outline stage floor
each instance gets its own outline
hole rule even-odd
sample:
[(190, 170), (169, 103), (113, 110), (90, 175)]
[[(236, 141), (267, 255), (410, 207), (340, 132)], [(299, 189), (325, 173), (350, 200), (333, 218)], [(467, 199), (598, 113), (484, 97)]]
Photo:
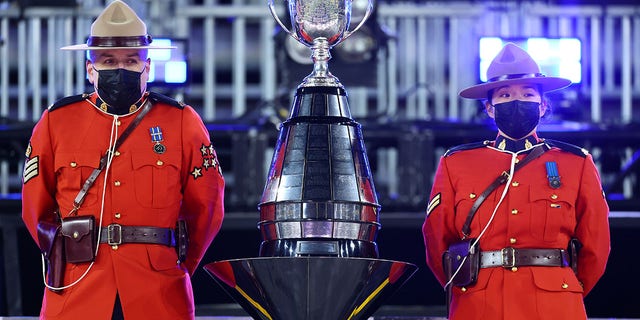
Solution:
[[(372, 317), (368, 320), (447, 320), (443, 317), (414, 317), (392, 316), (384, 316), (380, 317)], [(235, 317), (213, 316), (207, 316), (203, 317), (196, 317), (196, 320), (253, 320), (249, 317)], [(0, 317), (0, 320), (38, 320), (38, 317)], [(639, 320), (636, 318), (589, 318), (589, 320)]]

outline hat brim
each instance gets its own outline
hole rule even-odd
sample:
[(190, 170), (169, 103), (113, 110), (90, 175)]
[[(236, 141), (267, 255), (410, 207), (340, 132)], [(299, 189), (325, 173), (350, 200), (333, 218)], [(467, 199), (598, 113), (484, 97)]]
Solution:
[(108, 47), (100, 46), (102, 47), (94, 46), (89, 46), (86, 44), (80, 44), (76, 45), (73, 45), (62, 47), (59, 49), (68, 51), (91, 50), (103, 50), (126, 49), (176, 49), (176, 46), (154, 46), (150, 45), (146, 46), (128, 47)]
[(459, 92), (460, 97), (471, 99), (487, 99), (490, 90), (508, 85), (523, 84), (531, 84), (540, 85), (543, 92), (547, 92), (564, 88), (572, 84), (572, 82), (568, 79), (557, 77), (537, 77), (535, 78), (523, 78), (509, 79), (492, 82), (488, 82), (472, 86), (464, 89)]

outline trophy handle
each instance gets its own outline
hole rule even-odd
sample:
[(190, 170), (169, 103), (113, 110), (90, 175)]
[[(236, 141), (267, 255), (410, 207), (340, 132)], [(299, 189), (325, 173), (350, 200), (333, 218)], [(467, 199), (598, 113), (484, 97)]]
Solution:
[[(367, 8), (365, 14), (363, 18), (357, 26), (351, 31), (346, 31), (342, 38), (341, 42), (342, 41), (350, 36), (360, 28), (361, 28), (368, 19), (370, 16), (373, 10), (373, 5), (374, 0), (369, 0)], [(350, 1), (354, 1), (352, 0), (347, 0)], [(274, 0), (270, 0), (268, 1), (272, 1)]]
[(268, 0), (268, 7), (271, 14), (279, 25), (291, 36), (295, 39), (299, 41), (299, 39), (295, 33), (292, 33), (290, 29), (286, 27), (282, 21), (279, 18), (274, 5), (274, 0)]

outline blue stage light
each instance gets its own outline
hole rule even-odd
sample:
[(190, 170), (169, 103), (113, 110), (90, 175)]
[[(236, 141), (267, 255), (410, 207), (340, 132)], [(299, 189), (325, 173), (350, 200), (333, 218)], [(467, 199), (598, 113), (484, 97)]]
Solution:
[[(187, 85), (189, 80), (189, 66), (187, 56), (187, 47), (188, 43), (186, 39), (154, 38), (152, 44), (160, 46), (175, 46), (175, 49), (153, 49), (148, 51), (148, 56), (151, 60), (148, 84), (156, 86), (169, 86), (171, 87)], [(86, 56), (89, 60), (89, 51), (87, 51)]]
[(482, 37), (479, 41), (479, 75), (481, 81), (486, 82), (486, 71), (492, 60), (507, 42), (512, 42), (526, 50), (539, 65), (543, 74), (547, 76), (563, 77), (571, 80), (574, 84), (581, 83), (582, 79), (582, 44), (580, 39), (576, 38), (556, 38), (542, 37), (514, 38)]

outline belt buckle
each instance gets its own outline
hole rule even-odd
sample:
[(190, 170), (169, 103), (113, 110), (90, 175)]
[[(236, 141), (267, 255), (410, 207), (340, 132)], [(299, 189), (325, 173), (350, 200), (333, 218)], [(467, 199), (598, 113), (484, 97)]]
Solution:
[(502, 267), (507, 268), (511, 268), (516, 266), (516, 262), (515, 249), (512, 247), (508, 247), (506, 248), (502, 248), (501, 251), (501, 257)]
[(501, 183), (502, 183), (506, 182), (509, 178), (510, 176), (509, 172), (505, 171), (504, 170), (501, 174)]
[[(120, 245), (122, 242), (122, 226), (118, 224), (111, 224), (107, 226), (107, 243), (112, 246), (115, 245)], [(115, 238), (114, 234), (116, 234)]]

